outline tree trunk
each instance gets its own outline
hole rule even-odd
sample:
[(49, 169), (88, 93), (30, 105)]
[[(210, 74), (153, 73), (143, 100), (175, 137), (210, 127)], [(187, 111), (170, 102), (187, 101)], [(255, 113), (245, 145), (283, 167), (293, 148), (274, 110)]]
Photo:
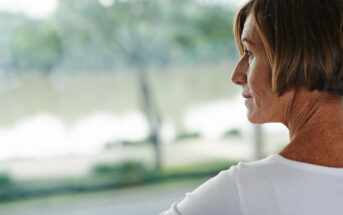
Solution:
[(154, 164), (155, 169), (160, 170), (162, 163), (160, 141), (160, 118), (157, 106), (154, 102), (150, 87), (149, 86), (149, 82), (147, 76), (147, 69), (143, 63), (139, 63), (135, 65), (137, 65), (138, 81), (141, 98), (141, 104), (143, 111), (147, 118), (150, 130), (150, 134), (149, 138), (153, 145), (154, 151), (154, 155), (155, 159)]

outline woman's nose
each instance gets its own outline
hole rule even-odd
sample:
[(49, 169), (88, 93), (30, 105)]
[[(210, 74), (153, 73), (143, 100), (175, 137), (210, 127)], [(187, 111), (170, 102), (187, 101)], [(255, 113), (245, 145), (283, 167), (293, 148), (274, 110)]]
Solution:
[(231, 78), (232, 82), (236, 84), (237, 85), (243, 86), (247, 82), (246, 69), (244, 63), (241, 59), (237, 64), (234, 70)]

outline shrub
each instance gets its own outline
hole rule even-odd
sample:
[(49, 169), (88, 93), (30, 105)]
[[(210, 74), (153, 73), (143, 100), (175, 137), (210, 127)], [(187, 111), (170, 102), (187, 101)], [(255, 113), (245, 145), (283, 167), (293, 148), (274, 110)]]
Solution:
[(238, 129), (230, 129), (232, 130), (227, 130), (229, 131), (225, 132), (224, 136), (226, 137), (227, 136), (238, 136), (238, 137), (242, 136), (241, 133), (242, 132)]
[(188, 139), (195, 138), (199, 138), (201, 136), (200, 133), (196, 132), (190, 133), (183, 132), (185, 133), (180, 133), (176, 138), (176, 140)]
[(138, 184), (150, 179), (156, 176), (156, 171), (150, 169), (146, 167), (143, 163), (139, 161), (130, 160), (128, 161), (124, 161), (119, 163), (111, 164), (98, 164), (92, 168), (92, 173), (95, 175), (99, 177), (103, 177), (110, 178), (114, 182), (119, 183), (124, 185), (131, 184)]

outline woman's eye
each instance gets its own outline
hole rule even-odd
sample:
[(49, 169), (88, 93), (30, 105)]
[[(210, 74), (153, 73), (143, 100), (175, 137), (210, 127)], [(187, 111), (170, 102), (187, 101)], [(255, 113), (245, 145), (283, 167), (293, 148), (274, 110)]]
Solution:
[(244, 49), (244, 53), (249, 57), (253, 56), (252, 55), (252, 52), (246, 49)]

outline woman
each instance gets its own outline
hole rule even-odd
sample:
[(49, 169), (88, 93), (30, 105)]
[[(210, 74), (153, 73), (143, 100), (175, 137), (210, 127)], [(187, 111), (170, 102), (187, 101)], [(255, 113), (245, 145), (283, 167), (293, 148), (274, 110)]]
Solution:
[(251, 0), (238, 12), (235, 22), (235, 37), (241, 56), (232, 76), (232, 81), (243, 88), (242, 94), (245, 99), (249, 122), (256, 123), (281, 122), (289, 129), (290, 143), (278, 154), (273, 154), (266, 158), (255, 162), (241, 163), (217, 175), (191, 193), (187, 194), (184, 200), (173, 205), (164, 215), (269, 215), (309, 215), (343, 215), (343, 106), (342, 102), (343, 88), (343, 0)]

